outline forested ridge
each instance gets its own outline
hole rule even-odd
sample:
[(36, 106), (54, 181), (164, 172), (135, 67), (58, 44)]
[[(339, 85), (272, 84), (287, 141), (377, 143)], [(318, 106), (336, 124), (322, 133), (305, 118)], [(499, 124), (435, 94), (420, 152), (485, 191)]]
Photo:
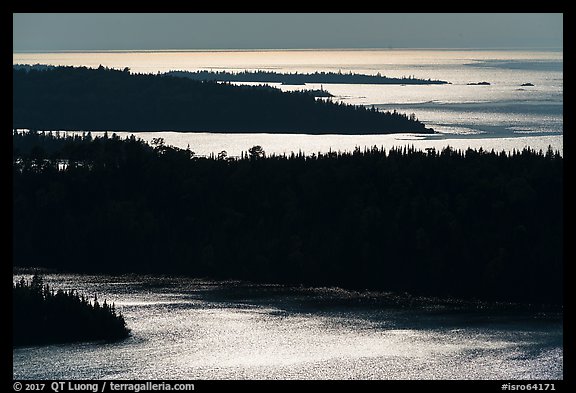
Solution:
[(13, 134), (13, 262), (15, 266), (40, 266), (78, 272), (124, 273), (133, 272), (183, 274), (198, 277), (245, 279), (255, 281), (379, 290), (495, 300), (562, 304), (563, 252), (563, 158), (556, 152), (516, 151), (512, 153), (446, 149), (421, 152), (408, 147), (386, 151), (376, 147), (363, 151), (311, 155), (265, 156), (264, 148), (253, 148), (239, 159), (195, 157), (192, 151), (167, 146), (159, 139), (151, 146), (133, 137), (123, 140), (115, 135), (95, 138), (88, 134), (68, 138), (34, 132)]
[(50, 69), (23, 68), (13, 67), (13, 127), (43, 130), (174, 131), (195, 132), (251, 132), (329, 134), (384, 134), (401, 132), (430, 133), (435, 132), (416, 119), (414, 114), (409, 115), (393, 112), (382, 112), (375, 109), (317, 99), (305, 92), (283, 92), (277, 88), (257, 86), (238, 86), (210, 81), (199, 81), (162, 75), (132, 74), (128, 69), (118, 70), (101, 67), (94, 69), (83, 67), (58, 67)]

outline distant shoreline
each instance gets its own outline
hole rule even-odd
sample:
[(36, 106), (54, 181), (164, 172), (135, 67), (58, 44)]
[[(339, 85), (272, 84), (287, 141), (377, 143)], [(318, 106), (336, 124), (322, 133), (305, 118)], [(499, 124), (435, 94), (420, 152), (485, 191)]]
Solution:
[(336, 72), (292, 73), (281, 73), (273, 71), (259, 70), (250, 71), (246, 70), (238, 72), (203, 70), (191, 71), (173, 70), (162, 75), (184, 78), (201, 81), (234, 82), (280, 83), (283, 85), (305, 85), (306, 83), (325, 84), (364, 84), (387, 85), (441, 85), (450, 84), (450, 82), (439, 80), (416, 78), (412, 76), (394, 77), (390, 77), (383, 75), (379, 72), (374, 75), (345, 72), (340, 71)]
[(76, 50), (72, 49), (52, 50), (13, 50), (13, 54), (58, 53), (179, 53), (226, 52), (307, 52), (315, 51), (325, 52), (348, 51), (352, 52), (359, 51), (460, 51), (464, 52), (479, 51), (530, 51), (553, 52), (563, 52), (563, 48), (522, 47), (510, 48), (491, 48), (484, 47), (480, 48), (238, 48), (240, 49), (228, 48), (176, 49), (86, 49)]

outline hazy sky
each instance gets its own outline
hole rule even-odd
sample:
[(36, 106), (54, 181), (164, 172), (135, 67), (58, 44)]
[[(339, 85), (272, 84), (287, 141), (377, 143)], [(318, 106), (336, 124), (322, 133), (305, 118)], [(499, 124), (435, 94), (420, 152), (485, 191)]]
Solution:
[(464, 14), (460, 13), (437, 14), (331, 13), (294, 14), (284, 13), (156, 14), (129, 14), (21, 13), (13, 15), (13, 51), (85, 50), (176, 49), (243, 49), (352, 48), (563, 48), (563, 14), (513, 13)]

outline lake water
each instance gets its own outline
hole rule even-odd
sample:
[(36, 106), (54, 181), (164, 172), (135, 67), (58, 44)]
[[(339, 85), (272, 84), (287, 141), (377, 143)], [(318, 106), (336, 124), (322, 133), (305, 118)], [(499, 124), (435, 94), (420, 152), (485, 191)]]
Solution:
[[(544, 149), (549, 145), (563, 153), (563, 52), (556, 51), (404, 50), (288, 50), (282, 51), (179, 51), (38, 53), (13, 53), (13, 64), (46, 64), (97, 67), (101, 65), (116, 68), (129, 67), (132, 72), (145, 73), (204, 69), (238, 71), (245, 70), (273, 70), (279, 72), (305, 72), (324, 71), (380, 74), (392, 77), (412, 76), (425, 79), (438, 79), (448, 81), (449, 85), (394, 85), (308, 84), (304, 86), (287, 86), (271, 84), (285, 91), (322, 87), (334, 95), (333, 100), (409, 114), (414, 113), (418, 119), (436, 130), (439, 134), (425, 137), (406, 134), (373, 136), (309, 135), (179, 133), (161, 133), (168, 143), (181, 147), (188, 146), (199, 155), (207, 155), (225, 150), (230, 155), (235, 156), (255, 145), (261, 145), (266, 152), (279, 154), (302, 151), (307, 154), (377, 146), (386, 147), (412, 145), (418, 148), (451, 146), (462, 150), (468, 147), (511, 151), (528, 146), (537, 150)], [(467, 85), (484, 81), (489, 82), (489, 86)], [(152, 134), (137, 134), (145, 139), (152, 139)], [(520, 86), (528, 82), (535, 86)]]
[(396, 298), (382, 294), (350, 292), (334, 288), (309, 289), (196, 280), (171, 277), (46, 275), (46, 281), (55, 288), (76, 289), (87, 295), (97, 294), (99, 298), (114, 302), (123, 313), (132, 332), (132, 337), (117, 343), (82, 343), (13, 349), (13, 378), (18, 379), (364, 379), (563, 379), (562, 323), (560, 314), (534, 314), (524, 311), (473, 309), (458, 301), (440, 302), (418, 297), (411, 308), (394, 307)]

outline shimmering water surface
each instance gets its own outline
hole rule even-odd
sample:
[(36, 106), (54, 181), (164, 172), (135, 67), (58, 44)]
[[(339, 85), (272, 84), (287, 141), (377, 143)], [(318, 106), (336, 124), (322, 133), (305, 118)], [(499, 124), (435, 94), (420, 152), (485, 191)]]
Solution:
[[(375, 146), (389, 147), (410, 144), (420, 148), (450, 146), (463, 149), (469, 147), (511, 151), (529, 146), (538, 150), (550, 146), (563, 152), (563, 53), (558, 51), (398, 50), (287, 50), (283, 51), (189, 51), (34, 53), (13, 53), (13, 63), (67, 65), (95, 67), (101, 65), (117, 68), (129, 67), (132, 72), (145, 73), (204, 69), (238, 71), (247, 70), (273, 70), (279, 72), (307, 72), (324, 71), (378, 74), (394, 77), (412, 76), (416, 78), (445, 80), (451, 83), (446, 85), (405, 85), (308, 84), (304, 86), (271, 84), (285, 91), (322, 87), (335, 96), (332, 100), (409, 114), (413, 113), (428, 126), (440, 133), (432, 137), (416, 138), (410, 135), (380, 136), (320, 136), (298, 135), (181, 133), (164, 134), (168, 143), (190, 148), (198, 154), (205, 155), (226, 150), (229, 155), (237, 155), (258, 143), (269, 153), (286, 153), (302, 151), (307, 154)], [(490, 86), (467, 85), (484, 81), (489, 82)], [(529, 82), (535, 86), (521, 86)]]
[(132, 337), (117, 343), (84, 343), (21, 348), (13, 351), (13, 378), (49, 379), (373, 379), (563, 379), (562, 319), (556, 314), (551, 314), (471, 308), (459, 302), (439, 302), (432, 299), (414, 299), (412, 308), (396, 307), (397, 299), (388, 295), (351, 292), (333, 288), (308, 289), (249, 285), (236, 282), (214, 282), (167, 277), (126, 276), (121, 277), (99, 276), (48, 275), (46, 281), (56, 288), (78, 289), (82, 292), (115, 302), (122, 311), (132, 332)]

